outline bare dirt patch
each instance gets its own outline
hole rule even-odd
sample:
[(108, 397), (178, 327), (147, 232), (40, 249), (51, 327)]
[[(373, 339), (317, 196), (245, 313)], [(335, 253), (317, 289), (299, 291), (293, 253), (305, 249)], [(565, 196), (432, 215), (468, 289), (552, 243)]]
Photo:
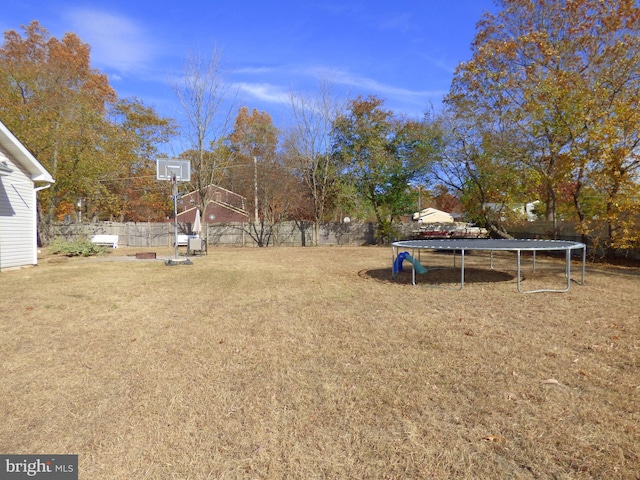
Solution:
[[(430, 268), (441, 267), (410, 285), (410, 269), (391, 281), (391, 248), (337, 248), (210, 249), (207, 256), (192, 258), (193, 265), (168, 267), (159, 258), (174, 251), (158, 252), (158, 260), (135, 260), (136, 250), (111, 251), (104, 259), (72, 258), (59, 264), (44, 255), (39, 267), (0, 274), (3, 296), (0, 318), (0, 451), (8, 453), (78, 453), (81, 479), (267, 478), (637, 478), (640, 411), (640, 280), (633, 269), (588, 268), (585, 286), (573, 285), (567, 294), (517, 294), (513, 257), (498, 258), (495, 271), (489, 270), (487, 256), (469, 256), (464, 291), (453, 291), (459, 278), (449, 258), (434, 255), (423, 262)], [(539, 257), (535, 274), (525, 267), (524, 284), (564, 284), (564, 263)]]

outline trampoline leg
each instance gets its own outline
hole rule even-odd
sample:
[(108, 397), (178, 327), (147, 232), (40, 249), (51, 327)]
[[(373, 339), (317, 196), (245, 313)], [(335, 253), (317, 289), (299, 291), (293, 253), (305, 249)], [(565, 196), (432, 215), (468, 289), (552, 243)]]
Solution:
[(461, 250), (461, 285), (460, 289), (461, 291), (464, 287), (464, 273), (465, 265), (464, 267), (465, 250)]
[[(415, 287), (416, 283), (416, 271), (415, 266), (412, 262), (412, 283)], [(412, 249), (411, 253), (413, 258), (415, 258), (415, 249)]]
[[(522, 291), (520, 284), (520, 251), (518, 251), (518, 292), (526, 294), (533, 293), (547, 292), (556, 293), (562, 293), (566, 292), (570, 290), (571, 282), (571, 267), (570, 263), (571, 259), (571, 249), (566, 249), (565, 266), (565, 274), (567, 281), (566, 288), (562, 289), (548, 289), (550, 288)], [(584, 269), (583, 271), (583, 285), (584, 283)], [(584, 262), (583, 264), (583, 270), (584, 268)], [(585, 258), (583, 255), (583, 259)]]
[(392, 245), (392, 279), (395, 279), (397, 275), (396, 274), (395, 270), (395, 266), (396, 254), (395, 256), (396, 247)]
[(521, 292), (521, 255), (520, 250), (517, 250), (517, 286), (518, 292)]
[(536, 252), (535, 250), (531, 253), (533, 253), (533, 267), (532, 271), (535, 272), (536, 268)]

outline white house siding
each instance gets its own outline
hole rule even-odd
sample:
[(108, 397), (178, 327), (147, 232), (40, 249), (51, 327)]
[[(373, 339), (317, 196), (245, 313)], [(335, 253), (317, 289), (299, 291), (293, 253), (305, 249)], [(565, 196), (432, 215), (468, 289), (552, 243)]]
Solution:
[(413, 219), (418, 221), (420, 223), (454, 223), (454, 219), (452, 215), (446, 212), (438, 210), (434, 208), (429, 207), (413, 214)]
[(8, 156), (6, 152), (0, 146), (0, 162), (5, 162), (7, 167), (13, 171), (7, 175), (0, 176), (0, 269), (4, 269), (36, 264), (38, 259), (34, 257), (34, 238), (36, 238), (35, 223), (35, 195), (33, 182), (27, 173)]

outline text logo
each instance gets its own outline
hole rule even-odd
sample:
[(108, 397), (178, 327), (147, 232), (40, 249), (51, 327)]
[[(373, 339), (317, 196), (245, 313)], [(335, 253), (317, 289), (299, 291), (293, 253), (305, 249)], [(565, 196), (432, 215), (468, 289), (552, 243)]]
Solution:
[(78, 480), (78, 455), (0, 455), (0, 480), (38, 479), (47, 480)]

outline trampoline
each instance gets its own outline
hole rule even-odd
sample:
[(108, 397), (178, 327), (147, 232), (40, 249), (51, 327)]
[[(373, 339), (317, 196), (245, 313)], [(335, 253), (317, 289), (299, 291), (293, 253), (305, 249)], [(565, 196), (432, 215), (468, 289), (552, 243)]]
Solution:
[[(405, 258), (409, 259), (412, 266), (412, 284), (416, 286), (416, 270), (425, 269), (419, 262), (420, 250), (454, 251), (454, 269), (456, 265), (456, 256), (459, 251), (461, 258), (459, 291), (464, 288), (465, 276), (465, 252), (472, 251), (490, 251), (491, 269), (493, 269), (493, 252), (515, 252), (517, 260), (517, 288), (519, 293), (557, 292), (568, 292), (571, 285), (571, 256), (574, 251), (582, 253), (582, 277), (579, 284), (583, 286), (585, 277), (586, 251), (586, 245), (578, 242), (555, 240), (512, 239), (433, 239), (429, 240), (412, 240), (393, 242), (392, 247), (392, 275), (394, 279), (402, 268), (402, 262)], [(567, 281), (566, 288), (561, 289), (547, 288), (523, 291), (521, 287), (521, 252), (532, 252), (533, 258), (533, 268), (535, 272), (536, 252), (555, 252), (565, 252), (565, 276)], [(401, 255), (400, 249), (411, 250), (411, 256), (407, 255), (408, 251)], [(418, 257), (414, 258), (417, 250)]]

